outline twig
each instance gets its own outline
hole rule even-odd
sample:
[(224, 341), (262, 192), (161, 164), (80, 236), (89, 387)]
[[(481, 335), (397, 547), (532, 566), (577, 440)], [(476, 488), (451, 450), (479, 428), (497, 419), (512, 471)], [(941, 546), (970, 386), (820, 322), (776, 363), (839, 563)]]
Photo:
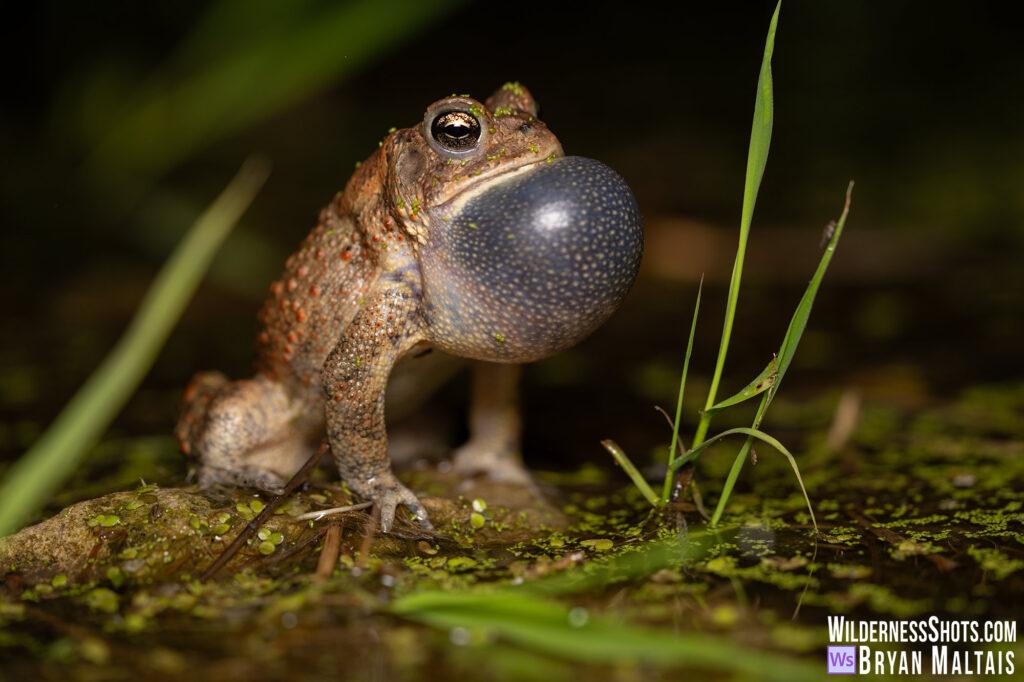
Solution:
[[(847, 509), (846, 514), (878, 539), (898, 547), (908, 542), (907, 538), (891, 530), (880, 525), (873, 519), (852, 509)], [(945, 572), (955, 569), (958, 565), (956, 561), (936, 552), (922, 554), (924, 558), (932, 562), (941, 571)]]
[(856, 428), (860, 412), (861, 398), (859, 391), (854, 388), (847, 388), (842, 393), (826, 438), (826, 447), (831, 454), (837, 452), (845, 447)]
[(211, 578), (230, 560), (274, 512), (280, 505), (282, 501), (304, 482), (310, 473), (318, 464), (329, 448), (326, 441), (305, 463), (292, 477), (285, 486), (282, 492), (274, 497), (254, 519), (247, 524), (235, 539), (206, 570), (200, 577), (200, 582), (205, 582)]
[(369, 521), (365, 528), (365, 532), (354, 568), (353, 573), (357, 575), (365, 568), (372, 542), (379, 524), (380, 510), (380, 505), (374, 505), (370, 517)]
[(319, 520), (327, 516), (364, 509), (373, 505), (373, 501), (369, 501), (356, 504), (314, 511), (293, 517), (292, 521)]
[(314, 581), (320, 583), (326, 582), (333, 573), (340, 553), (340, 549), (343, 526), (343, 520), (328, 526), (323, 546), (314, 577)]

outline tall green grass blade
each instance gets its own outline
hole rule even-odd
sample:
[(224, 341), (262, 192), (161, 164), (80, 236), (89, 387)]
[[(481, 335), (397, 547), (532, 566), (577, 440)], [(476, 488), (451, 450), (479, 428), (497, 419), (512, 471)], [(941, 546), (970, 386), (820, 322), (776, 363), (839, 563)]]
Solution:
[(846, 193), (844, 207), (832, 233), (814, 274), (807, 287), (792, 317), (778, 354), (778, 374), (768, 394), (768, 402), (772, 400), (792, 360), (807, 323), (815, 298), (843, 231), (850, 207), (854, 182), (850, 181)]
[(661, 502), (653, 490), (618, 444), (612, 440), (606, 439), (601, 442), (602, 446), (608, 451), (627, 474), (649, 503), (654, 507), (660, 506)]
[[(670, 469), (679, 443), (679, 431), (685, 387), (692, 350), (700, 304), (703, 284), (703, 275), (699, 284), (684, 360), (673, 423), (673, 432), (668, 455), (668, 465)], [(670, 473), (665, 478), (661, 500), (662, 504), (668, 504), (673, 478)]]
[[(676, 468), (695, 458), (703, 450), (717, 441), (733, 435), (745, 435), (749, 437), (744, 445), (738, 458), (745, 457), (750, 447), (751, 439), (757, 439), (769, 445), (787, 458), (795, 474), (802, 492), (816, 530), (817, 528), (813, 510), (797, 463), (794, 457), (783, 444), (769, 434), (754, 428), (744, 427), (737, 427), (718, 434), (711, 438), (692, 450), (684, 457), (678, 459), (674, 464)], [(720, 500), (719, 505), (710, 524), (715, 525), (720, 517), (725, 504)], [(721, 498), (727, 498), (724, 490)]]
[[(853, 181), (848, 186), (843, 210), (837, 222), (817, 268), (789, 324), (776, 359), (778, 370), (774, 381), (769, 391), (764, 393), (754, 419), (754, 427), (759, 426), (768, 407), (777, 391), (783, 376), (791, 361), (807, 323), (814, 300), (843, 230), (849, 211), (852, 197)], [(718, 504), (711, 520), (713, 526), (721, 518), (753, 442), (748, 438), (734, 460), (726, 479)]]
[(444, 629), (464, 628), (472, 632), (495, 634), (503, 639), (547, 654), (588, 663), (607, 664), (642, 664), (658, 666), (684, 666), (743, 674), (755, 679), (787, 681), (820, 680), (820, 665), (754, 649), (727, 639), (698, 633), (679, 633), (631, 624), (531, 595), (521, 590), (507, 589), (487, 591), (430, 591), (416, 592), (395, 600), (390, 610), (397, 615)]
[[(726, 478), (716, 507), (709, 522), (711, 526), (715, 526), (720, 520), (731, 496), (744, 464), (753, 445), (753, 439), (748, 437), (735, 457)], [(767, 394), (762, 399), (758, 415), (762, 414), (767, 402)], [(759, 418), (755, 417), (755, 425)]]
[(777, 359), (775, 357), (759, 375), (746, 386), (734, 395), (719, 402), (705, 412), (712, 414), (716, 413), (726, 408), (743, 402), (760, 394), (769, 389), (774, 385), (777, 375)]
[(116, 345), (48, 429), (11, 469), (0, 486), (0, 537), (17, 530), (27, 517), (39, 508), (75, 467), (88, 448), (93, 445), (131, 395), (148, 370), (195, 290), (220, 244), (248, 207), (269, 174), (267, 162), (249, 159), (222, 193), (199, 218), (156, 277), (129, 326)]
[(698, 445), (703, 441), (709, 427), (711, 415), (708, 411), (715, 405), (717, 392), (723, 371), (735, 315), (746, 249), (755, 203), (767, 160), (773, 125), (773, 94), (771, 70), (771, 59), (774, 47), (774, 41), (781, 4), (780, 0), (773, 13), (766, 41), (758, 82), (745, 179), (739, 240), (727, 298), (726, 311), (719, 351), (704, 411), (698, 424), (693, 444)]

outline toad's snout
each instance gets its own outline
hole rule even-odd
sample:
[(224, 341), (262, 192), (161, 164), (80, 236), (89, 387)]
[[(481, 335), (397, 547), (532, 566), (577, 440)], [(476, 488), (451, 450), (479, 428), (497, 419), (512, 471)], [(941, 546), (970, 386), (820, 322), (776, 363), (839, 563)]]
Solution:
[(534, 361), (575, 345), (602, 323), (622, 301), (637, 275), (643, 248), (642, 225), (636, 201), (626, 182), (612, 169), (597, 161), (580, 157), (566, 157), (533, 166), (475, 191), (470, 198), (433, 209), (435, 227), (420, 253), (424, 288), (424, 320), (432, 342), (451, 353), (485, 360), (515, 362)]

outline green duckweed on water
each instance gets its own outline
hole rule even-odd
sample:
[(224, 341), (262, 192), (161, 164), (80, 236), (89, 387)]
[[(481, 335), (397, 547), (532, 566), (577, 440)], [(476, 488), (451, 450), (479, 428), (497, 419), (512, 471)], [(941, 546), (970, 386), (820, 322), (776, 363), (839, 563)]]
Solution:
[[(162, 671), (205, 666), (210, 647), (261, 679), (273, 677), (277, 658), (313, 671), (326, 654), (310, 652), (314, 643), (332, 641), (330, 651), (375, 651), (393, 672), (410, 675), (432, 660), (451, 670), (463, 669), (479, 647), (497, 645), (504, 653), (485, 664), (518, 670), (524, 661), (545, 661), (540, 670), (559, 671), (578, 654), (599, 678), (605, 666), (572, 639), (572, 621), (549, 635), (565, 647), (561, 657), (517, 629), (550, 607), (603, 623), (605, 619), (686, 642), (690, 632), (788, 656), (816, 658), (827, 641), (825, 615), (908, 619), (932, 613), (1013, 618), (1012, 597), (1024, 590), (1024, 468), (1012, 445), (1020, 427), (1002, 416), (979, 420), (980, 432), (968, 434), (969, 417), (996, 395), (1018, 398), (1017, 390), (973, 389), (958, 400), (914, 414), (878, 403), (865, 406), (871, 417), (854, 432), (844, 454), (810, 454), (804, 473), (821, 520), (817, 537), (783, 462), (761, 459), (720, 526), (711, 533), (693, 505), (653, 517), (635, 488), (609, 485), (586, 468), (579, 475), (541, 475), (556, 483), (543, 503), (508, 486), (482, 483), (469, 499), (453, 491), (461, 482), (451, 475), (418, 470), (411, 479), (414, 488), (435, 491), (425, 502), (440, 533), (428, 537), (403, 519), (389, 536), (376, 534), (363, 554), (369, 514), (353, 511), (330, 521), (342, 526), (340, 558), (326, 579), (315, 578), (327, 521), (296, 521), (301, 513), (343, 504), (347, 494), (329, 482), (317, 482), (282, 506), (215, 580), (202, 584), (195, 577), (266, 504), (266, 498), (241, 490), (198, 491), (149, 485), (81, 502), (3, 541), (0, 558), (6, 569), (0, 609), (0, 648), (22, 662), (46, 660), (77, 680), (99, 665)], [(435, 590), (466, 597), (483, 615), (494, 609), (494, 627), (433, 630), (447, 618), (411, 605)], [(635, 661), (669, 670), (689, 667), (683, 660), (656, 657), (638, 644)], [(487, 596), (492, 589), (519, 591), (515, 602), (528, 611), (514, 616)], [(811, 404), (800, 410), (780, 410), (775, 429), (826, 411)], [(697, 472), (705, 495), (713, 497), (715, 480)], [(814, 427), (802, 426), (810, 444), (819, 437)], [(841, 457), (846, 470), (836, 477), (834, 457)], [(687, 538), (689, 550), (664, 552)], [(415, 646), (415, 657), (394, 649)], [(700, 664), (730, 670), (723, 662)]]

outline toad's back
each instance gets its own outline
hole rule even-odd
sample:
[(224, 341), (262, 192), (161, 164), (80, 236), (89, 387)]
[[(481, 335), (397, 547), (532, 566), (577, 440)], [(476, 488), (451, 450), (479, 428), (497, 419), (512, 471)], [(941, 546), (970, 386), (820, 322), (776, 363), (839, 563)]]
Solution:
[(374, 251), (365, 249), (352, 217), (340, 214), (340, 198), (321, 211), (318, 226), (306, 237), (299, 250), (288, 258), (283, 275), (270, 286), (270, 296), (258, 315), (262, 328), (258, 336), (256, 369), (274, 381), (299, 384), (319, 391), (321, 370), (326, 358), (354, 317), (376, 278), (377, 264)]

